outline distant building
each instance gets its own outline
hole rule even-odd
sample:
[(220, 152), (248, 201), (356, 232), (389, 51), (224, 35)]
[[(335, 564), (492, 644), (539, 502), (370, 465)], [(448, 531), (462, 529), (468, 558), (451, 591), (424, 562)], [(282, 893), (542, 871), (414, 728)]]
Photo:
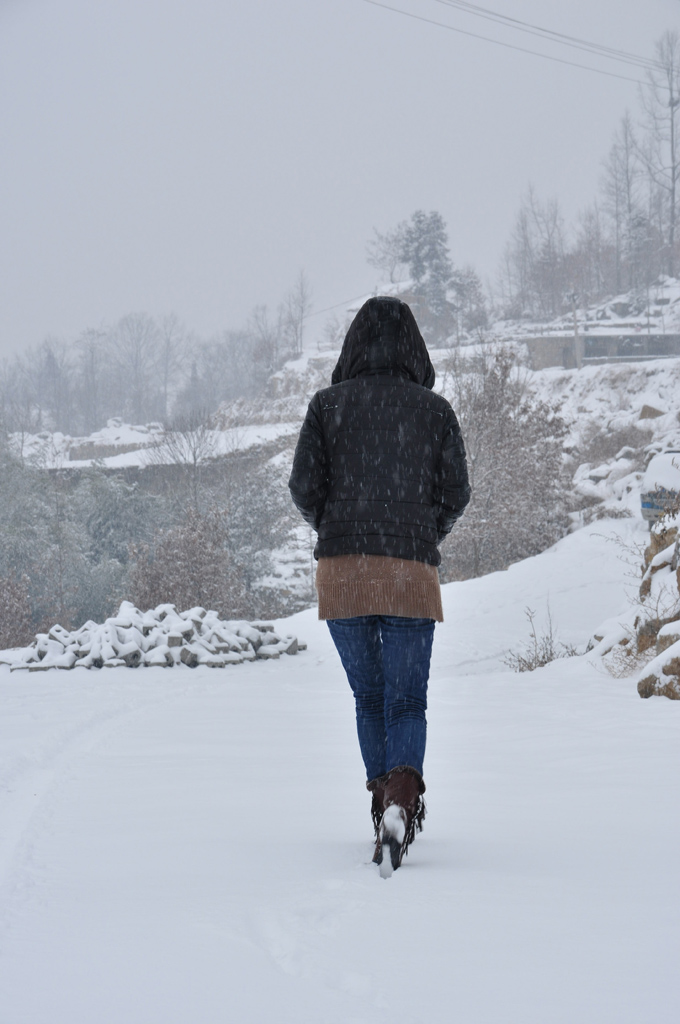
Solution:
[[(611, 362), (628, 362), (676, 356), (680, 356), (680, 334), (645, 333), (641, 332), (621, 334), (587, 332), (579, 333), (583, 365)], [(565, 333), (525, 338), (532, 367), (536, 370), (557, 366), (569, 369), (576, 367), (574, 333)]]

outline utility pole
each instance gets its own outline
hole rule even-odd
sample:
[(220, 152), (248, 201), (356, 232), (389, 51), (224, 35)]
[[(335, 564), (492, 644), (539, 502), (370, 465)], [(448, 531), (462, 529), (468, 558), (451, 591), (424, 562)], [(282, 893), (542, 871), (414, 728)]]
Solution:
[(582, 354), (581, 341), (578, 330), (577, 308), (576, 304), (578, 296), (576, 292), (572, 292), (569, 297), (572, 303), (573, 323), (574, 338), (573, 342), (574, 352), (574, 357), (576, 366), (579, 371), (582, 367)]

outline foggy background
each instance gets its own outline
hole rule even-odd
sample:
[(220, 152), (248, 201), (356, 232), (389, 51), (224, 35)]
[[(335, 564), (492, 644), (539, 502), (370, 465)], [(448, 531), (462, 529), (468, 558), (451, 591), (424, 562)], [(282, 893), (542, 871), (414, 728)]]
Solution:
[[(256, 303), (276, 303), (304, 268), (316, 311), (371, 290), (381, 276), (365, 262), (365, 247), (374, 227), (387, 230), (419, 208), (440, 211), (447, 223), (453, 262), (473, 264), (483, 279), (494, 278), (520, 199), (530, 181), (541, 197), (559, 196), (567, 221), (594, 197), (612, 134), (623, 112), (636, 106), (638, 86), (468, 37), (356, 0), (229, 0), (134, 0), (112, 2), (12, 0), (0, 4), (0, 281), (0, 353), (9, 354), (39, 343), (48, 335), (66, 339), (135, 310), (157, 315), (172, 311), (201, 335), (243, 324)], [(678, 0), (574, 0), (566, 6), (532, 0), (496, 1), (499, 11), (560, 31), (651, 57), (655, 39), (678, 23)], [(393, 7), (527, 48), (642, 80), (642, 72), (484, 22), (433, 0), (394, 0)], [(309, 319), (308, 342), (322, 331), (325, 316)]]

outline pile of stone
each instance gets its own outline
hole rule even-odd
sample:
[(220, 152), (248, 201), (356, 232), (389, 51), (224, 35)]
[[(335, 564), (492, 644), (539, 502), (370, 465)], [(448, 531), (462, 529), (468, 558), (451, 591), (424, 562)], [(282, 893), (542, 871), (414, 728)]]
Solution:
[(610, 669), (618, 676), (626, 676), (637, 670), (637, 689), (640, 697), (662, 696), (672, 699), (680, 699), (680, 514), (656, 522), (651, 530), (649, 544), (645, 551), (638, 601), (625, 613), (602, 623), (589, 642), (588, 651), (600, 657), (610, 656)]
[(637, 686), (639, 695), (645, 698), (656, 695), (665, 696), (671, 699), (680, 699), (680, 538), (677, 521), (663, 520), (652, 528), (649, 545), (645, 552), (644, 572), (640, 590), (641, 603), (649, 610), (649, 614), (639, 616), (635, 623), (637, 651), (641, 653), (654, 648), (656, 655), (641, 672)]
[(34, 642), (24, 649), (4, 652), (0, 657), (0, 662), (9, 664), (12, 671), (44, 671), (50, 669), (137, 667), (145, 666), (170, 667), (181, 665), (194, 668), (200, 665), (219, 668), (260, 659), (278, 659), (282, 653), (293, 655), (307, 646), (294, 636), (281, 636), (276, 632), (272, 623), (263, 621), (222, 620), (217, 611), (196, 607), (179, 613), (173, 604), (163, 604), (142, 614), (131, 602), (123, 602), (116, 615), (99, 624), (89, 621), (77, 630), (69, 631), (59, 625), (53, 626), (48, 633), (38, 634)]

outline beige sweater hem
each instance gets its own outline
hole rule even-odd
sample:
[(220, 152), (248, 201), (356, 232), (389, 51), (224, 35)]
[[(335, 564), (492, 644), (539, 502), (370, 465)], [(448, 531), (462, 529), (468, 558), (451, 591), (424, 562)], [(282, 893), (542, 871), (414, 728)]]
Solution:
[(443, 618), (438, 572), (436, 567), (423, 562), (373, 555), (345, 555), (318, 559), (316, 583), (319, 600), (318, 619), (348, 618), (366, 615), (389, 615), (413, 618), (429, 618), (441, 622)]

